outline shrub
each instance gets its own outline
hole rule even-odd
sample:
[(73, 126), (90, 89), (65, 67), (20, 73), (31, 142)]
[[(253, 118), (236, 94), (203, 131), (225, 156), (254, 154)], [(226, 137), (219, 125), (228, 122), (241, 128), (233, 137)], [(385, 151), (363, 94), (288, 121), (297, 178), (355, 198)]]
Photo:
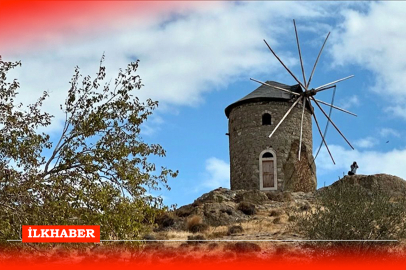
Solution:
[(156, 240), (156, 237), (154, 235), (150, 234), (147, 234), (142, 237), (143, 240), (147, 240), (151, 241), (152, 240)]
[(228, 235), (236, 234), (244, 232), (244, 228), (243, 230), (242, 226), (238, 225), (234, 225), (228, 228), (227, 236)]
[(193, 233), (202, 232), (207, 230), (209, 225), (202, 223), (202, 219), (200, 216), (196, 215), (195, 215), (186, 220), (188, 221), (186, 222), (187, 230)]
[(246, 202), (240, 202), (238, 206), (238, 210), (242, 211), (244, 214), (249, 215), (254, 215), (256, 213), (256, 209), (254, 204)]
[(191, 205), (185, 205), (187, 206), (183, 206), (176, 210), (175, 212), (178, 217), (187, 217), (191, 215), (194, 210), (194, 207)]
[(163, 213), (163, 214), (157, 217), (155, 221), (159, 226), (161, 228), (166, 228), (171, 226), (174, 225), (175, 221), (171, 214), (167, 213)]
[(187, 227), (189, 230), (190, 226), (191, 226), (202, 223), (202, 217), (198, 215), (193, 215), (193, 216), (187, 219)]
[(193, 233), (203, 232), (207, 230), (208, 230), (209, 226), (207, 224), (203, 223), (198, 223), (200, 224), (195, 224), (189, 227), (189, 231)]
[(273, 221), (274, 224), (280, 224), (281, 222), (281, 218), (280, 217), (276, 217)]
[(404, 218), (406, 214), (406, 207), (405, 201), (391, 202), (389, 195), (377, 190), (371, 192), (358, 185), (353, 185), (346, 183), (342, 183), (331, 188), (319, 193), (316, 198), (316, 207), (312, 214), (301, 214), (298, 219), (296, 226), (308, 239), (329, 239), (352, 240), (358, 239), (373, 240), (395, 240), (405, 237), (406, 222)]

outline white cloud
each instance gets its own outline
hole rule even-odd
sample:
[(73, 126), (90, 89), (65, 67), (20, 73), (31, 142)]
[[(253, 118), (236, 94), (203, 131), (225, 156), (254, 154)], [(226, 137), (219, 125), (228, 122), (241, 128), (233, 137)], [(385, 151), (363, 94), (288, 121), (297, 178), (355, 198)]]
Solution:
[(382, 137), (386, 137), (391, 136), (400, 138), (398, 137), (400, 137), (400, 133), (397, 131), (393, 129), (389, 128), (383, 128), (379, 131), (379, 135)]
[(213, 189), (221, 187), (228, 188), (230, 188), (230, 166), (224, 161), (220, 159), (213, 157), (212, 157), (206, 160), (206, 171), (207, 177), (204, 179), (202, 183), (202, 187)]
[(320, 152), (320, 154), (316, 161), (318, 175), (324, 175), (329, 173), (336, 172), (341, 175), (343, 171), (346, 175), (351, 165), (355, 160), (359, 166), (357, 173), (362, 174), (371, 174), (384, 173), (398, 176), (406, 180), (406, 166), (400, 166), (406, 158), (406, 149), (394, 149), (388, 152), (372, 151), (363, 151), (347, 149), (337, 145), (329, 145), (330, 150), (337, 164), (333, 165), (327, 152), (324, 147)]
[(371, 148), (377, 144), (378, 142), (376, 138), (371, 137), (367, 137), (358, 140), (354, 142), (354, 145), (360, 148)]
[(395, 105), (390, 107), (389, 107), (384, 110), (394, 116), (396, 116), (402, 118), (406, 120), (406, 106), (404, 105)]
[[(22, 60), (24, 66), (13, 72), (13, 77), (19, 78), (22, 87), (19, 101), (26, 103), (32, 102), (32, 97), (39, 96), (42, 91), (49, 90), (51, 95), (44, 105), (46, 110), (56, 116), (56, 124), (50, 128), (60, 129), (58, 122), (65, 116), (59, 110), (59, 104), (63, 103), (69, 86), (69, 81), (76, 65), (80, 66), (83, 75), (96, 74), (101, 54), (105, 52), (108, 79), (114, 78), (119, 68), (124, 67), (131, 60), (140, 59), (139, 73), (145, 86), (139, 93), (141, 99), (148, 97), (170, 106), (195, 106), (202, 102), (204, 94), (239, 80), (248, 80), (251, 75), (259, 75), (278, 80), (282, 78), (291, 79), (267, 49), (262, 40), (266, 39), (290, 68), (298, 67), (298, 58), (284, 51), (284, 38), (288, 32), (292, 37), (292, 28), (286, 26), (291, 24), (291, 18), (303, 19), (308, 18), (312, 19), (327, 16), (328, 4), (298, 2), (217, 2), (204, 8), (200, 5), (191, 5), (176, 9), (160, 10), (143, 21), (144, 16), (138, 17), (124, 15), (101, 32), (97, 32), (64, 42), (63, 38), (53, 45), (47, 44), (46, 49), (20, 50), (16, 53), (7, 55), (7, 60)], [(74, 25), (68, 25), (70, 32), (74, 33)], [(53, 33), (59, 37), (64, 35)]]
[[(406, 83), (406, 58), (402, 57), (406, 52), (406, 21), (404, 18), (404, 13), (406, 6), (405, 2), (385, 2), (371, 2), (367, 11), (359, 11), (348, 9), (340, 13), (344, 16), (344, 21), (340, 26), (340, 30), (332, 36), (334, 43), (332, 51), (336, 64), (357, 64), (372, 72), (376, 80), (373, 90), (378, 94), (400, 104), (406, 102), (406, 91), (404, 87)], [(403, 116), (406, 120), (405, 106), (399, 106), (394, 111), (399, 116)]]
[(360, 103), (359, 99), (357, 95), (353, 95), (349, 97), (345, 100), (342, 100), (340, 103), (340, 107), (344, 109), (350, 109), (350, 108), (355, 106), (356, 107), (360, 105)]

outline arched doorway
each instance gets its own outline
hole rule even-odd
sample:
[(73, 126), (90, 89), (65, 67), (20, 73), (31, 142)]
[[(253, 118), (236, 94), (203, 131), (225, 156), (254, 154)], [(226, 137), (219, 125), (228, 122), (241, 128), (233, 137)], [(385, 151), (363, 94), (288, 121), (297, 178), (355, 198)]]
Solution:
[(269, 149), (262, 151), (259, 157), (260, 179), (260, 190), (277, 190), (277, 170), (276, 155), (274, 151), (270, 149)]

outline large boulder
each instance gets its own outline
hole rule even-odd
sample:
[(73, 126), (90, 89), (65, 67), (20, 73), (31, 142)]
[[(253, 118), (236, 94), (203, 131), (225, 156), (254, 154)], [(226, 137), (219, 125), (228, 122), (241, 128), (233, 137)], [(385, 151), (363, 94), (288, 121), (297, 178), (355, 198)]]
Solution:
[(227, 204), (221, 203), (208, 203), (203, 206), (203, 213), (204, 219), (206, 223), (212, 226), (217, 226), (228, 225), (247, 220), (247, 217), (242, 212), (238, 211), (232, 206)]
[(237, 193), (235, 197), (235, 202), (239, 203), (240, 202), (244, 201), (246, 202), (250, 202), (254, 204), (262, 204), (269, 201), (268, 197), (265, 193), (258, 190), (247, 190), (249, 191), (243, 190), (239, 190), (241, 191), (237, 191)]
[(380, 191), (386, 193), (391, 196), (395, 196), (398, 197), (406, 195), (406, 181), (399, 177), (391, 175), (385, 174), (376, 174), (374, 175), (358, 175), (346, 176), (332, 184), (330, 188), (333, 188), (341, 183), (347, 183), (361, 186), (369, 190), (374, 191)]
[(213, 226), (217, 226), (230, 225), (239, 222), (247, 221), (249, 217), (237, 209), (237, 205), (242, 202), (258, 205), (270, 202), (266, 194), (260, 191), (254, 190), (231, 190), (224, 188), (219, 188), (204, 194), (198, 198), (191, 204), (183, 206), (174, 211), (176, 216), (182, 218), (186, 218), (192, 215), (197, 215), (201, 216), (206, 224)]
[(195, 200), (193, 204), (198, 205), (206, 203), (220, 203), (233, 201), (236, 195), (236, 191), (234, 191), (224, 188), (219, 188), (204, 194), (200, 197)]

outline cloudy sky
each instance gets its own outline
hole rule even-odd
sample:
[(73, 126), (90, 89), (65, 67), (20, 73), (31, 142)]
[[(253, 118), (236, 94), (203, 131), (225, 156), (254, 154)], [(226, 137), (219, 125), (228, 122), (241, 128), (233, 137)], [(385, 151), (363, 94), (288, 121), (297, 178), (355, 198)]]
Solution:
[[(168, 182), (173, 190), (159, 192), (165, 203), (182, 205), (193, 201), (196, 197), (217, 187), (229, 187), (229, 167), (227, 121), (224, 111), (225, 107), (256, 89), (260, 85), (248, 79), (252, 77), (262, 81), (271, 80), (287, 84), (297, 84), (274, 58), (264, 43), (264, 38), (297, 76), (301, 75), (292, 20), (296, 19), (305, 67), (308, 77), (318, 52), (328, 32), (330, 36), (312, 81), (312, 88), (352, 74), (356, 77), (338, 84), (334, 104), (355, 112), (359, 117), (354, 117), (338, 111), (333, 111), (332, 118), (356, 149), (351, 149), (330, 125), (326, 140), (336, 161), (334, 166), (324, 148), (316, 160), (319, 187), (331, 184), (349, 170), (349, 164), (357, 160), (360, 174), (388, 173), (406, 178), (406, 131), (404, 127), (406, 122), (406, 29), (406, 2), (327, 2), (305, 1), (193, 2), (77, 1), (0, 1), (0, 54), (5, 61), (22, 60), (22, 67), (12, 72), (11, 77), (18, 78), (21, 84), (19, 100), (26, 103), (33, 102), (46, 89), (51, 95), (43, 107), (57, 117), (48, 131), (55, 135), (60, 131), (63, 117), (58, 105), (63, 103), (75, 65), (80, 66), (82, 74), (95, 76), (102, 53), (106, 54), (107, 77), (114, 78), (119, 68), (136, 59), (140, 60), (139, 72), (145, 85), (138, 94), (142, 98), (150, 97), (160, 102), (159, 108), (144, 126), (143, 137), (147, 142), (160, 143), (167, 151), (167, 158), (155, 160), (159, 163), (180, 171), (179, 177)], [(333, 91), (325, 91), (316, 97), (330, 103)], [(314, 152), (321, 143), (314, 125)], [(318, 111), (318, 119), (324, 118)]]

